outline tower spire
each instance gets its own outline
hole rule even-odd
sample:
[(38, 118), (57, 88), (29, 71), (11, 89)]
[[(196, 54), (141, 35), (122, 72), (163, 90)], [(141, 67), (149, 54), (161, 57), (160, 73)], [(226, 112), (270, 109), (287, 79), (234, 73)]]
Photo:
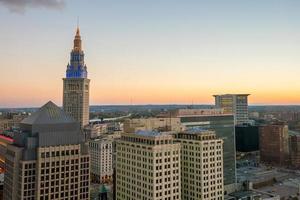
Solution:
[(77, 35), (80, 36), (79, 23), (79, 16), (77, 16), (77, 22), (76, 35), (77, 37)]
[(76, 34), (74, 40), (74, 44), (73, 51), (78, 51), (78, 52), (82, 51), (81, 41), (80, 30), (78, 24), (77, 25)]
[(69, 78), (87, 78), (87, 70), (86, 66), (84, 62), (84, 53), (82, 49), (82, 44), (79, 27), (77, 27), (76, 32), (74, 39), (74, 43), (73, 48), (71, 52), (70, 64), (67, 65), (66, 77)]

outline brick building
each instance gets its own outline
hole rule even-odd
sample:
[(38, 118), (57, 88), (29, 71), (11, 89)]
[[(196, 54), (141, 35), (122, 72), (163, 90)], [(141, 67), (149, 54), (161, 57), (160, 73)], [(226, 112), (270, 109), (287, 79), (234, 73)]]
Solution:
[(260, 158), (261, 162), (278, 165), (282, 165), (287, 164), (287, 163), (289, 159), (288, 132), (288, 127), (285, 123), (279, 122), (277, 122), (277, 123), (265, 125), (259, 127), (259, 132), (260, 154)]

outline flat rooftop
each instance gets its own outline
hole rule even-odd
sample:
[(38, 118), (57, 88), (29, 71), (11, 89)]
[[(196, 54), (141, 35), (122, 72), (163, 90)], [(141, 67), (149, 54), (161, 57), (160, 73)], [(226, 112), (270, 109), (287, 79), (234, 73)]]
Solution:
[(147, 136), (154, 137), (160, 136), (171, 135), (167, 132), (151, 131), (143, 130), (139, 130), (135, 132), (135, 134), (143, 136)]
[(238, 184), (248, 180), (253, 183), (253, 187), (256, 184), (265, 182), (269, 180), (275, 180), (269, 184), (266, 184), (266, 186), (262, 186), (254, 190), (259, 192), (266, 193), (274, 195), (279, 195), (281, 199), (283, 197), (287, 198), (292, 196), (295, 197), (300, 197), (300, 171), (280, 168), (261, 166), (256, 167), (252, 166), (245, 166), (237, 168), (237, 174)]

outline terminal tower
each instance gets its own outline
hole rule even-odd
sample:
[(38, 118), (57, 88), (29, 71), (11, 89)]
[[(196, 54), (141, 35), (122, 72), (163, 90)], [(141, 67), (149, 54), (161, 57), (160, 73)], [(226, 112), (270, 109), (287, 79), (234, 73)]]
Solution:
[(70, 63), (68, 63), (66, 71), (66, 76), (63, 80), (63, 110), (80, 123), (81, 128), (85, 128), (83, 127), (89, 124), (89, 85), (90, 81), (87, 77), (88, 73), (87, 72), (87, 68), (84, 62), (84, 53), (82, 49), (82, 44), (79, 27), (77, 28), (75, 37), (74, 42), (73, 48), (70, 54)]

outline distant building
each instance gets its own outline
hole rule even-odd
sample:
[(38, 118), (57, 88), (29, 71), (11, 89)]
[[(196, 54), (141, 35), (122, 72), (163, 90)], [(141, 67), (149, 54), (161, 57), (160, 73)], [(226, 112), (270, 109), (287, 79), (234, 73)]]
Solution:
[(156, 200), (166, 199), (175, 200), (181, 200), (180, 168), (180, 144), (174, 142), (173, 136), (165, 133), (143, 131), (136, 133), (123, 133), (121, 139), (116, 141), (116, 200), (134, 199), (139, 200), (147, 199)]
[(182, 188), (181, 196), (181, 200), (192, 200), (213, 199), (224, 200), (223, 166), (223, 142), (221, 139), (217, 139), (215, 133), (211, 131), (197, 131), (195, 132), (188, 132), (180, 133), (176, 134), (176, 141), (181, 144), (181, 190)]
[(259, 119), (260, 115), (259, 112), (250, 112), (249, 114), (249, 118), (255, 119)]
[(15, 127), (18, 127), (20, 122), (26, 117), (27, 117), (27, 115), (19, 114), (9, 114), (8, 116), (4, 116), (0, 118), (0, 135), (3, 131), (11, 129)]
[(126, 119), (124, 122), (124, 132), (129, 133), (133, 133), (140, 130), (149, 131), (155, 130), (160, 131), (174, 131), (178, 132), (183, 130), (183, 127), (180, 122), (180, 120), (181, 119), (172, 117), (173, 118), (169, 118), (165, 117), (167, 118), (146, 118), (130, 119)]
[(118, 132), (123, 132), (123, 124), (119, 122), (108, 122), (106, 127), (107, 131), (107, 133), (112, 134)]
[(0, 135), (0, 174), (4, 171), (5, 167), (5, 157), (7, 149), (7, 145), (11, 144), (13, 143), (13, 139), (9, 137), (2, 135)]
[(248, 98), (249, 94), (226, 94), (222, 95), (213, 95), (215, 98), (215, 104), (216, 108), (220, 108), (224, 109), (224, 113), (233, 113), (235, 117), (235, 125), (239, 125), (241, 124), (248, 123), (249, 118), (248, 117)]
[(70, 62), (67, 66), (66, 74), (66, 78), (63, 78), (63, 107), (64, 111), (74, 118), (74, 119), (80, 123), (81, 128), (89, 124), (89, 85), (90, 81), (87, 77), (87, 68), (84, 62), (84, 53), (82, 49), (81, 41), (81, 37), (79, 31), (79, 27), (77, 29), (74, 41), (74, 46), (71, 52), (71, 57)]
[(276, 165), (282, 165), (287, 164), (289, 158), (288, 157), (289, 153), (288, 138), (288, 127), (286, 124), (282, 123), (273, 123), (275, 124), (271, 124), (260, 126), (259, 129), (259, 134), (260, 156), (260, 160), (263, 162)]
[(89, 124), (88, 126), (84, 127), (84, 131), (86, 135), (86, 137), (91, 139), (96, 138), (108, 132), (107, 129), (107, 124), (103, 123), (104, 124)]
[(236, 190), (236, 160), (235, 137), (234, 118), (232, 114), (224, 114), (222, 109), (179, 109), (172, 114), (180, 119), (181, 124), (185, 126), (187, 130), (190, 128), (202, 128), (200, 129), (215, 131), (216, 136), (224, 141), (224, 145), (223, 149), (224, 151), (223, 155), (224, 167), (224, 193), (228, 194)]
[(113, 173), (113, 140), (104, 137), (102, 138), (91, 140), (89, 142), (89, 148), (91, 164), (91, 170), (92, 180), (93, 182), (104, 183), (112, 183)]
[(240, 152), (244, 152), (259, 151), (259, 127), (257, 126), (245, 125), (235, 126), (236, 145), (236, 150)]
[(36, 112), (29, 117), (23, 120), (20, 125), (20, 132), (14, 136), (14, 143), (7, 146), (6, 161), (6, 169), (4, 187), (4, 200), (21, 200), (38, 199), (42, 200), (59, 199), (81, 199), (86, 200), (90, 199), (89, 195), (90, 177), (88, 146), (83, 141), (83, 135), (80, 129), (79, 123), (75, 121), (52, 102), (48, 102)]

